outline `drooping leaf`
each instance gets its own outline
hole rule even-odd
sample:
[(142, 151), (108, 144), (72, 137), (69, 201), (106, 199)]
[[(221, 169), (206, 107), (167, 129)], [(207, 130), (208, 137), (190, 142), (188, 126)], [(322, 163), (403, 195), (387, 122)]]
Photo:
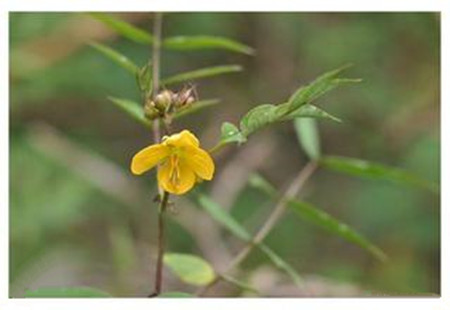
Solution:
[(217, 66), (204, 68), (182, 73), (164, 79), (160, 82), (164, 85), (168, 85), (178, 83), (210, 77), (223, 74), (237, 72), (242, 71), (242, 67), (238, 65), (224, 65), (220, 66)]
[(316, 120), (311, 118), (298, 118), (294, 120), (294, 125), (297, 135), (299, 142), (303, 149), (310, 159), (315, 160), (319, 159), (321, 151), (320, 150), (320, 139), (317, 126)]
[(295, 119), (300, 118), (308, 118), (325, 119), (335, 121), (341, 123), (339, 122), (343, 122), (338, 118), (321, 109), (314, 105), (310, 104), (305, 104), (296, 110), (291, 112), (288, 114), (280, 118), (282, 121)]
[[(199, 204), (212, 218), (223, 226), (235, 236), (240, 239), (246, 242), (251, 242), (252, 237), (248, 231), (227, 212), (223, 208), (206, 196), (199, 194), (197, 198)], [(276, 267), (283, 271), (290, 276), (294, 283), (299, 286), (303, 285), (300, 275), (296, 272), (294, 268), (285, 261), (266, 245), (263, 242), (253, 245), (262, 251)]]
[(82, 297), (85, 298), (92, 297), (90, 298), (108, 297), (112, 297), (111, 295), (103, 291), (99, 290), (95, 288), (85, 287), (65, 287), (67, 288), (59, 287), (50, 287), (48, 288), (44, 288), (33, 290), (28, 291), (24, 294), (26, 298), (78, 298)]
[(179, 118), (199, 111), (204, 109), (215, 105), (219, 103), (221, 99), (204, 99), (206, 100), (201, 100), (193, 103), (193, 104), (188, 107), (179, 110), (174, 114), (174, 118)]
[(296, 270), (283, 259), (264, 243), (260, 243), (258, 247), (272, 262), (275, 266), (281, 270), (283, 270), (286, 274), (290, 276), (293, 282), (299, 287), (303, 287), (304, 283), (302, 279)]
[(221, 224), (226, 228), (234, 235), (238, 238), (245, 241), (251, 241), (251, 236), (244, 227), (243, 227), (221, 207), (216, 203), (206, 196), (199, 193), (198, 197), (198, 202), (201, 207), (215, 220)]
[(165, 292), (161, 293), (158, 297), (167, 298), (190, 298), (195, 297), (195, 296), (189, 293), (181, 292)]
[(331, 170), (355, 176), (360, 177), (390, 181), (408, 185), (412, 185), (426, 189), (434, 193), (439, 193), (439, 185), (433, 182), (421, 178), (413, 174), (402, 169), (391, 167), (377, 163), (359, 159), (339, 156), (325, 156), (320, 160), (320, 164), (324, 167)]
[(124, 37), (132, 41), (143, 44), (148, 44), (153, 42), (152, 36), (147, 32), (131, 24), (105, 13), (95, 12), (88, 14), (100, 22), (101, 22)]
[(279, 119), (277, 112), (277, 106), (272, 104), (263, 104), (257, 106), (249, 111), (240, 121), (240, 129), (244, 137), (248, 137), (252, 133), (261, 128)]
[(182, 281), (189, 284), (196, 285), (200, 286), (209, 284), (215, 277), (214, 271), (208, 262), (201, 258), (197, 256), (189, 254), (173, 253), (166, 253), (163, 258), (164, 264), (170, 268), (172, 272), (178, 276)]
[[(285, 201), (291, 209), (295, 211), (298, 216), (328, 231), (333, 234), (337, 235), (350, 242), (357, 245), (366, 250), (377, 258), (383, 261), (387, 258), (383, 251), (369, 241), (355, 230), (351, 228), (346, 224), (336, 219), (324, 211), (310, 204), (293, 199), (289, 199)], [(278, 196), (277, 190), (267, 181), (263, 177), (259, 176), (257, 177), (266, 181), (253, 182), (249, 184), (261, 190), (271, 196)]]
[(289, 207), (294, 210), (297, 215), (303, 219), (323, 228), (333, 234), (337, 235), (350, 242), (366, 250), (380, 260), (384, 262), (387, 258), (383, 251), (373, 244), (367, 239), (346, 224), (336, 219), (324, 211), (319, 209), (311, 204), (295, 200), (289, 200), (288, 203)]
[(221, 127), (221, 132), (220, 143), (234, 143), (232, 142), (238, 143), (242, 143), (246, 141), (245, 137), (242, 134), (237, 127), (233, 124), (228, 122), (224, 122)]
[(245, 291), (248, 291), (253, 292), (257, 294), (259, 294), (259, 291), (255, 288), (248, 284), (233, 277), (226, 275), (221, 275), (220, 277), (225, 280), (225, 281), (238, 287)]
[(348, 83), (354, 83), (362, 81), (358, 79), (336, 78), (341, 72), (349, 67), (349, 64), (335, 70), (326, 73), (320, 76), (315, 80), (306, 86), (301, 87), (289, 98), (288, 103), (288, 109), (286, 112), (286, 114), (299, 108), (303, 105), (311, 102), (327, 92), (335, 88), (341, 84)]
[(109, 47), (105, 45), (99, 43), (91, 42), (93, 43), (89, 43), (89, 45), (114, 62), (135, 76), (139, 70), (138, 66), (136, 65), (124, 55)]
[(138, 121), (142, 124), (148, 127), (150, 127), (152, 123), (152, 122), (145, 117), (143, 109), (141, 105), (133, 101), (127, 99), (123, 99), (112, 97), (108, 97), (109, 100), (125, 112), (134, 119)]
[(196, 36), (180, 36), (170, 37), (163, 40), (162, 46), (169, 49), (180, 50), (190, 50), (213, 49), (223, 49), (246, 54), (249, 55), (253, 55), (254, 51), (251, 47), (230, 39), (216, 36), (211, 36), (200, 35)]

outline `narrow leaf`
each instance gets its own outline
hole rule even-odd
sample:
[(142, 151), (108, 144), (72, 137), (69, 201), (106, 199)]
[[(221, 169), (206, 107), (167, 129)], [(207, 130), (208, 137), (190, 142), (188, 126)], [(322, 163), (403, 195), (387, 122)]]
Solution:
[(258, 246), (258, 247), (274, 264), (276, 267), (285, 272), (289, 275), (295, 284), (299, 287), (304, 287), (304, 283), (297, 271), (283, 259), (264, 243), (263, 243)]
[(100, 22), (101, 22), (124, 37), (135, 42), (143, 44), (148, 44), (153, 42), (152, 36), (147, 32), (139, 28), (138, 28), (131, 24), (105, 13), (95, 12), (88, 14)]
[(182, 36), (170, 37), (166, 39), (162, 42), (163, 47), (171, 49), (180, 50), (188, 50), (211, 49), (223, 49), (246, 54), (249, 55), (254, 55), (254, 50), (250, 47), (236, 41), (226, 38), (214, 36), (206, 36), (200, 35), (198, 36)]
[(380, 260), (385, 261), (387, 257), (380, 248), (374, 245), (367, 239), (344, 223), (336, 219), (324, 211), (321, 210), (310, 204), (304, 202), (293, 200), (289, 200), (288, 203), (289, 207), (295, 211), (295, 213), (303, 219), (313, 223), (316, 225), (321, 227), (333, 234), (337, 235), (350, 242), (366, 250)]
[[(341, 222), (322, 210), (321, 210), (310, 204), (293, 199), (288, 199), (286, 202), (290, 208), (294, 210), (298, 216), (316, 225), (325, 229), (334, 234), (339, 236), (348, 241), (357, 245), (366, 250), (377, 258), (383, 261), (387, 258), (383, 252), (364, 237), (344, 223)], [(271, 196), (276, 196), (279, 194), (274, 187), (269, 182), (265, 181), (265, 182), (260, 181), (249, 183)], [(259, 178), (264, 179), (260, 175)]]
[(297, 135), (299, 142), (303, 149), (310, 159), (317, 160), (320, 156), (320, 139), (317, 126), (316, 120), (309, 118), (298, 118), (294, 120), (294, 125)]
[[(229, 231), (238, 238), (246, 242), (251, 242), (252, 237), (248, 231), (219, 205), (204, 195), (199, 194), (197, 197), (199, 205), (215, 220), (222, 225)], [(283, 271), (290, 276), (293, 281), (296, 285), (301, 286), (302, 284), (301, 278), (294, 268), (292, 267), (273, 251), (268, 246), (263, 243), (253, 245), (262, 251), (276, 267)]]
[(157, 296), (159, 297), (166, 298), (190, 298), (195, 297), (195, 296), (189, 293), (181, 292), (165, 292)]
[(99, 43), (91, 42), (93, 43), (89, 43), (89, 45), (114, 62), (135, 76), (138, 73), (139, 69), (137, 65), (136, 65), (130, 60), (127, 57), (113, 49), (105, 45)]
[(277, 106), (270, 104), (263, 104), (257, 106), (249, 111), (240, 121), (240, 128), (242, 133), (244, 137), (248, 137), (252, 133), (261, 128), (279, 119), (277, 112)]
[(206, 100), (202, 100), (195, 102), (187, 107), (179, 110), (174, 114), (174, 118), (179, 118), (199, 111), (204, 109), (215, 105), (219, 103), (221, 99), (204, 99)]
[(421, 178), (411, 173), (401, 169), (387, 166), (377, 163), (354, 158), (335, 156), (326, 156), (320, 160), (322, 166), (328, 169), (347, 174), (360, 177), (390, 181), (408, 185), (411, 185), (423, 188), (437, 194), (439, 193), (439, 185), (433, 182)]
[(223, 74), (237, 72), (242, 71), (242, 67), (238, 65), (223, 65), (221, 66), (209, 67), (181, 73), (164, 79), (160, 82), (164, 85), (168, 85), (178, 83), (210, 77)]
[(103, 291), (99, 290), (95, 288), (85, 287), (70, 287), (66, 288), (58, 287), (52, 288), (41, 288), (36, 290), (28, 291), (24, 294), (26, 298), (74, 298), (85, 297), (83, 298), (92, 297), (96, 298), (103, 297), (112, 297), (111, 295)]
[(189, 284), (196, 285), (200, 286), (209, 284), (215, 277), (214, 271), (208, 262), (201, 258), (197, 256), (188, 254), (172, 253), (166, 253), (163, 259), (164, 263), (170, 268), (172, 272), (178, 276), (182, 281)]
[(151, 126), (152, 122), (150, 121), (145, 117), (143, 109), (141, 105), (133, 101), (127, 99), (123, 99), (111, 97), (108, 97), (108, 99), (126, 113), (133, 118), (138, 121), (142, 124), (149, 127)]
[(242, 134), (237, 127), (233, 124), (228, 122), (224, 122), (221, 127), (221, 132), (220, 143), (230, 143), (234, 142), (238, 143), (242, 143), (246, 141), (245, 137)]
[(227, 282), (234, 285), (239, 288), (245, 291), (248, 291), (253, 292), (257, 294), (259, 294), (259, 291), (255, 288), (248, 284), (233, 277), (226, 275), (219, 276)]
[(299, 88), (290, 98), (288, 102), (289, 110), (287, 111), (292, 111), (298, 109), (303, 105), (309, 103), (329, 91), (340, 85), (339, 84), (360, 82), (360, 79), (354, 79), (336, 78), (343, 70), (347, 69), (351, 65), (346, 65), (334, 70), (326, 73), (320, 76), (315, 80), (308, 85)]
[(280, 120), (290, 120), (298, 118), (307, 118), (326, 119), (338, 122), (342, 122), (340, 119), (317, 107), (317, 106), (310, 104), (306, 104), (295, 110), (293, 111), (288, 114), (283, 116)]

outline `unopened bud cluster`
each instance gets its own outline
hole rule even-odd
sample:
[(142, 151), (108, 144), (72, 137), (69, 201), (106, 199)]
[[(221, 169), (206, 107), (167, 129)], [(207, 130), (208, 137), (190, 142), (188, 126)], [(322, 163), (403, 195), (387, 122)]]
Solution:
[(152, 120), (158, 118), (163, 118), (172, 114), (181, 109), (186, 108), (190, 105), (195, 102), (194, 92), (193, 88), (184, 88), (178, 92), (174, 92), (170, 90), (163, 90), (156, 95), (154, 99), (148, 98), (146, 101), (144, 108), (145, 116)]

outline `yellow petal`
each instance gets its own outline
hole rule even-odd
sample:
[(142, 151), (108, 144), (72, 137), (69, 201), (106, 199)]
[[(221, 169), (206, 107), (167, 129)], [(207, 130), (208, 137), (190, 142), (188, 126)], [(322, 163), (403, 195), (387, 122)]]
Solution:
[(181, 148), (187, 146), (193, 146), (197, 147), (199, 146), (199, 142), (197, 138), (191, 132), (187, 130), (184, 130), (177, 134), (174, 134), (164, 140), (163, 144), (173, 146), (177, 148)]
[(213, 160), (209, 154), (201, 148), (195, 147), (190, 146), (185, 149), (183, 161), (187, 163), (187, 164), (195, 173), (199, 178), (207, 180), (211, 180), (214, 174), (215, 166)]
[(161, 144), (155, 144), (157, 145), (152, 145), (143, 149), (134, 155), (132, 159), (131, 166), (131, 170), (133, 174), (139, 175), (143, 173), (152, 168), (165, 158), (169, 156), (169, 149), (165, 146)]
[(173, 160), (173, 158), (168, 158), (164, 163), (158, 170), (158, 181), (161, 187), (166, 191), (170, 193), (180, 195), (185, 193), (190, 190), (194, 186), (196, 178), (193, 170), (187, 165), (181, 161)]

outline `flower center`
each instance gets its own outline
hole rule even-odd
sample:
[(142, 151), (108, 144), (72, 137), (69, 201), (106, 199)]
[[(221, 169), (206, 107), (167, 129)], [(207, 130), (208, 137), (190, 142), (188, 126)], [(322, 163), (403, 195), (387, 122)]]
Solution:
[(177, 185), (179, 184), (180, 178), (179, 159), (180, 158), (176, 155), (171, 155), (169, 161), (170, 159), (170, 164), (169, 179), (172, 184)]

